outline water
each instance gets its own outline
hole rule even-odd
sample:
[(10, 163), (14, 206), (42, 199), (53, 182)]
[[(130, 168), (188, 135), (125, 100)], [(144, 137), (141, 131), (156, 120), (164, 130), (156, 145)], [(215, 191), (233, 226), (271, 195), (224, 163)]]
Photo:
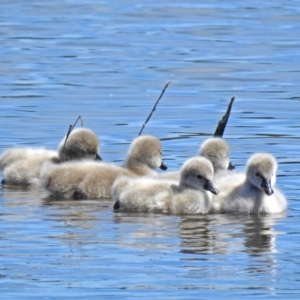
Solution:
[(81, 115), (85, 126), (97, 132), (101, 140), (101, 156), (107, 161), (119, 163), (124, 161), (129, 143), (136, 136), (167, 80), (173, 80), (144, 130), (144, 134), (154, 134), (162, 140), (165, 160), (171, 170), (177, 169), (187, 157), (195, 155), (201, 142), (212, 134), (231, 97), (237, 95), (224, 137), (230, 142), (232, 160), (239, 170), (243, 170), (247, 159), (254, 152), (268, 151), (275, 155), (279, 163), (277, 186), (286, 194), (290, 205), (287, 213), (279, 216), (172, 216), (152, 214), (114, 213), (110, 200), (68, 201), (49, 201), (46, 194), (38, 190), (8, 189), (2, 188), (0, 192), (1, 221), (0, 238), (0, 289), (3, 299), (105, 298), (116, 299), (187, 299), (208, 297), (238, 299), (245, 298), (273, 299), (300, 298), (299, 271), (300, 212), (298, 183), (300, 175), (299, 142), (300, 21), (299, 17), (300, 7), (298, 1), (253, 1), (249, 3), (214, 1), (199, 3), (192, 1), (141, 1), (55, 1), (2, 1), (0, 13), (1, 64), (0, 119), (1, 152), (10, 146), (42, 146), (55, 149), (70, 125)]

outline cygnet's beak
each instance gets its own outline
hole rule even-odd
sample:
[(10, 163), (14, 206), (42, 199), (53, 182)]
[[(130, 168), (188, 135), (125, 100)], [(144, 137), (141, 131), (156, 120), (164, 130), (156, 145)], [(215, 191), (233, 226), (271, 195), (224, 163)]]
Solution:
[(229, 164), (228, 169), (230, 170), (234, 170), (235, 168), (235, 167), (230, 161)]
[(265, 178), (262, 178), (262, 181), (261, 186), (265, 193), (269, 196), (273, 194), (274, 192), (272, 188), (270, 180), (266, 180)]
[(114, 205), (113, 209), (116, 210), (120, 209), (120, 202), (121, 201), (117, 200)]
[(167, 166), (165, 165), (163, 161), (162, 162), (159, 168), (163, 170), (167, 170)]
[(96, 154), (95, 160), (99, 160), (102, 161), (102, 160), (101, 156), (97, 153)]
[(212, 182), (213, 181), (207, 180), (206, 181), (206, 182), (204, 186), (204, 189), (209, 191), (216, 195), (220, 192), (214, 187), (214, 186)]

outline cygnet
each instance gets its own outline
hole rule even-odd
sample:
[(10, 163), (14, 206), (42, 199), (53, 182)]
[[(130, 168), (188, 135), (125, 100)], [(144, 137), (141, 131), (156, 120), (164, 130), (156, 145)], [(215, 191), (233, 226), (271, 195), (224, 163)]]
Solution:
[[(228, 143), (224, 139), (216, 137), (206, 139), (200, 147), (198, 154), (200, 156), (206, 157), (208, 159), (212, 162), (214, 169), (214, 176), (222, 176), (228, 172), (229, 172), (235, 168), (231, 162), (229, 156), (230, 149)], [(180, 176), (180, 171), (173, 171), (161, 174), (161, 177), (175, 180), (179, 180)]]
[(5, 150), (0, 157), (0, 170), (2, 171), (16, 162), (33, 158), (46, 159), (44, 160), (58, 159), (56, 151), (42, 148), (12, 148)]
[(58, 149), (58, 156), (61, 161), (78, 160), (88, 159), (89, 160), (102, 160), (99, 154), (99, 140), (96, 134), (91, 130), (87, 128), (78, 128), (74, 129), (68, 137), (65, 143), (66, 137), (60, 142)]
[(210, 160), (212, 162), (214, 169), (215, 174), (219, 172), (219, 171), (228, 170), (233, 170), (234, 168), (230, 160), (229, 153), (230, 153), (230, 149), (229, 145), (224, 139), (217, 137), (206, 139), (200, 147), (199, 151), (199, 155), (203, 156)]
[(180, 172), (180, 179), (179, 183), (175, 181), (150, 177), (128, 178), (122, 177), (115, 182), (112, 188), (112, 194), (115, 202), (114, 206), (114, 210), (144, 212), (173, 213), (176, 214), (204, 214), (209, 211), (212, 197), (212, 193), (217, 194), (218, 192), (212, 183), (213, 175), (213, 167), (210, 161), (203, 157), (194, 157), (187, 160), (183, 165)]
[(265, 153), (258, 153), (249, 158), (247, 165), (246, 174), (238, 173), (228, 174), (227, 176), (223, 176), (215, 180), (215, 184), (222, 192), (213, 199), (211, 212), (218, 213), (249, 214), (268, 214), (281, 213), (287, 209), (287, 201), (284, 195), (279, 190), (275, 188), (277, 164), (276, 159), (271, 154)]
[(3, 177), (2, 184), (15, 185), (22, 185), (24, 186), (35, 185), (39, 183), (39, 177), (42, 166), (46, 163), (57, 163), (69, 160), (91, 159), (102, 160), (98, 153), (99, 149), (99, 141), (97, 136), (92, 130), (85, 128), (80, 128), (72, 131), (65, 143), (66, 136), (59, 145), (58, 152), (51, 150), (39, 148), (14, 148), (4, 151), (0, 158), (0, 166), (3, 171)]
[(41, 175), (42, 186), (53, 196), (60, 198), (72, 198), (76, 199), (89, 198), (105, 198), (111, 196), (110, 191), (112, 184), (118, 176), (125, 175), (129, 176), (146, 175), (156, 175), (154, 169), (159, 168), (165, 170), (167, 167), (163, 164), (161, 145), (160, 140), (153, 136), (140, 136), (133, 141), (129, 149), (126, 160), (123, 167), (118, 166), (104, 162), (100, 163), (86, 162), (84, 164), (80, 162), (71, 162), (60, 165), (49, 165), (44, 168)]

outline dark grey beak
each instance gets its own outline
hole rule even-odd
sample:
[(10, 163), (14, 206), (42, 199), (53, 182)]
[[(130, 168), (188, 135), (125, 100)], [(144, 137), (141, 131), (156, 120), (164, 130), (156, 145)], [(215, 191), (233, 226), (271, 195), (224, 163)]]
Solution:
[(213, 185), (212, 181), (208, 180), (206, 180), (206, 182), (204, 186), (204, 189), (209, 191), (216, 195), (220, 192), (213, 186)]
[(230, 161), (228, 168), (228, 170), (234, 170), (235, 168), (235, 167)]
[(269, 196), (273, 194), (274, 192), (271, 186), (271, 184), (270, 180), (265, 180), (267, 179), (262, 178), (262, 181), (261, 186), (265, 193)]
[(159, 168), (163, 170), (167, 170), (167, 166), (165, 165), (163, 161), (162, 162)]
[(113, 209), (116, 210), (120, 209), (120, 201), (119, 200), (115, 202)]
[(102, 160), (101, 156), (97, 153), (96, 152), (96, 156), (95, 160), (99, 160), (102, 161)]

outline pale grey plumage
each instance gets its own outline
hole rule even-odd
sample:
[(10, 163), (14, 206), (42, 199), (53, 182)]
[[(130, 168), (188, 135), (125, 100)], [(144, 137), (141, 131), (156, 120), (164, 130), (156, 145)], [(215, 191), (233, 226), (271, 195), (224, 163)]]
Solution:
[[(87, 128), (78, 128), (73, 130), (69, 136), (63, 138), (59, 145), (58, 150), (58, 156), (61, 161), (80, 160), (87, 159), (92, 160), (96, 160), (100, 159), (99, 155), (100, 147), (100, 143), (98, 138), (96, 134), (91, 130)], [(66, 138), (68, 139), (65, 143)]]
[(152, 175), (156, 174), (154, 169), (160, 167), (165, 168), (162, 160), (161, 149), (161, 143), (156, 137), (150, 136), (140, 136), (133, 141), (129, 149), (125, 163), (123, 167), (118, 166), (106, 163), (86, 162), (82, 163), (76, 162), (72, 162), (62, 165), (54, 165), (46, 166), (42, 172), (42, 183), (45, 189), (53, 196), (57, 196), (63, 198), (97, 198), (110, 197), (110, 190), (111, 186), (117, 177), (123, 175), (133, 176), (142, 175)]
[(122, 177), (116, 181), (112, 187), (112, 193), (115, 203), (114, 208), (118, 210), (147, 212), (173, 213), (180, 214), (203, 214), (207, 213), (210, 207), (210, 203), (212, 198), (211, 193), (217, 193), (217, 191), (213, 186), (212, 182), (213, 176), (213, 167), (210, 161), (203, 157), (194, 157), (187, 160), (183, 165), (180, 172), (180, 182), (166, 179), (149, 177), (129, 178)]
[(97, 136), (92, 130), (85, 128), (80, 128), (72, 131), (65, 144), (65, 136), (58, 146), (58, 152), (51, 150), (40, 148), (12, 148), (4, 151), (0, 158), (0, 167), (3, 172), (3, 179), (1, 183), (11, 185), (19, 185), (26, 186), (39, 184), (39, 177), (42, 166), (46, 163), (56, 163), (69, 160), (92, 159), (99, 158), (98, 152), (99, 150), (99, 141)]
[[(204, 141), (200, 147), (198, 154), (200, 156), (206, 157), (207, 159), (211, 161), (214, 168), (214, 176), (222, 176), (228, 172), (232, 172), (230, 171), (235, 167), (231, 164), (229, 156), (230, 150), (229, 144), (223, 139), (217, 137), (213, 137), (208, 139)], [(162, 177), (175, 180), (179, 180), (180, 176), (180, 171), (171, 171), (173, 172), (168, 172), (161, 174)]]
[(211, 161), (213, 165), (215, 174), (216, 174), (221, 171), (228, 170), (230, 170), (234, 168), (232, 164), (231, 163), (229, 155), (230, 153), (230, 149), (229, 145), (224, 139), (217, 137), (206, 139), (200, 147), (199, 152), (198, 154), (205, 157)]
[(277, 164), (276, 159), (271, 154), (263, 153), (257, 153), (250, 157), (247, 164), (246, 174), (240, 173), (234, 173), (218, 178), (215, 182), (216, 187), (221, 191), (218, 195), (214, 197), (212, 204), (212, 212), (219, 213), (253, 214), (262, 213), (264, 214), (284, 212), (287, 208), (287, 202), (285, 197), (279, 190), (275, 188)]

